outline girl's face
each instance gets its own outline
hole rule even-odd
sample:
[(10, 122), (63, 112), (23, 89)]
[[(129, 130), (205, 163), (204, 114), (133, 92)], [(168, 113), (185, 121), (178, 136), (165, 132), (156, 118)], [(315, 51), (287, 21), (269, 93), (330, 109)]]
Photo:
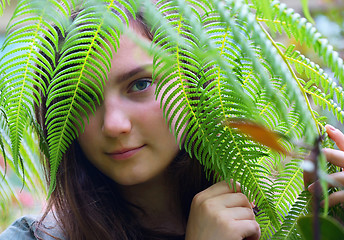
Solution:
[[(78, 140), (81, 147), (87, 157), (98, 169), (121, 185), (133, 185), (146, 182), (162, 174), (174, 159), (179, 150), (174, 137), (170, 132), (160, 109), (159, 100), (155, 100), (155, 84), (151, 85), (152, 79), (152, 70), (153, 59), (127, 37), (123, 35), (120, 39), (120, 47), (114, 55), (108, 81), (104, 91), (104, 101), (97, 108), (95, 115), (89, 114), (89, 124), (86, 125), (85, 130), (80, 136)], [(142, 37), (142, 41), (148, 41), (147, 39)]]

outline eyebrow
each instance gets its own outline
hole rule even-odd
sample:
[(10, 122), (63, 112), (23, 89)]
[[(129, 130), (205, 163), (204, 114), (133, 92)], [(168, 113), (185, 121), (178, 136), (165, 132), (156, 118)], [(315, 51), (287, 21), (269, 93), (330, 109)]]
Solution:
[(140, 66), (133, 69), (127, 72), (120, 75), (116, 78), (116, 82), (120, 83), (129, 79), (138, 74), (142, 72), (149, 73), (153, 66), (152, 64), (148, 64), (146, 65)]

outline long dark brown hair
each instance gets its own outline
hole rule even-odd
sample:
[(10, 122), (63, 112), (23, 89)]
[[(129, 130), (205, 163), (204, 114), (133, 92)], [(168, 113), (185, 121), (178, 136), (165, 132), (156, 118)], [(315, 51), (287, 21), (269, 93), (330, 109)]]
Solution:
[[(44, 231), (44, 218), (49, 214), (53, 214), (56, 218), (57, 223), (61, 228), (66, 239), (75, 240), (83, 240), (87, 239), (94, 240), (111, 240), (116, 239), (121, 240), (152, 239), (183, 239), (183, 236), (177, 236), (159, 229), (148, 229), (140, 225), (138, 219), (133, 210), (139, 208), (123, 198), (116, 183), (100, 171), (88, 161), (76, 139), (64, 155), (56, 175), (56, 187), (49, 198), (47, 207), (38, 227), (41, 231)], [(208, 187), (211, 183), (207, 179), (204, 169), (197, 160), (191, 157), (183, 150), (181, 150), (169, 167), (167, 174), (173, 174), (173, 179), (176, 179), (177, 198), (179, 199), (185, 224), (189, 214), (191, 202), (195, 194)], [(36, 107), (36, 116), (46, 136), (45, 116), (46, 114), (46, 98), (42, 95), (42, 104)], [(137, 14), (136, 19), (131, 19), (131, 23), (139, 27), (143, 34), (152, 41), (152, 34), (149, 30), (141, 14)], [(49, 185), (50, 171), (49, 160), (44, 163), (47, 182)]]

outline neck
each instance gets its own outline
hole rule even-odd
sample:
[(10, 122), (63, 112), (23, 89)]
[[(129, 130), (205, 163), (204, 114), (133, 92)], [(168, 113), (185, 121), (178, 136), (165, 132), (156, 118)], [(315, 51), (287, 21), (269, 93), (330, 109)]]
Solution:
[(141, 225), (146, 228), (154, 230), (162, 230), (176, 234), (183, 234), (185, 231), (185, 221), (182, 214), (180, 203), (178, 196), (178, 188), (174, 182), (165, 175), (157, 176), (156, 178), (144, 183), (132, 186), (120, 186), (121, 192), (126, 199), (133, 204), (143, 210), (143, 212), (135, 208), (134, 211), (139, 219)]

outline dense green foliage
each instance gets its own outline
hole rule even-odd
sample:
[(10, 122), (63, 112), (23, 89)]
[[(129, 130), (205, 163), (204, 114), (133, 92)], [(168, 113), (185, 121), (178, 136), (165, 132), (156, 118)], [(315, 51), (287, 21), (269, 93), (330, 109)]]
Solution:
[[(323, 133), (326, 120), (317, 111), (317, 106), (329, 110), (338, 121), (343, 122), (344, 114), (344, 72), (343, 61), (313, 25), (292, 10), (277, 1), (263, 0), (242, 1), (194, 0), (158, 1), (154, 4), (149, 0), (120, 0), (110, 3), (100, 0), (45, 0), (21, 0), (7, 29), (7, 37), (2, 47), (5, 53), (0, 60), (1, 122), (1, 145), (9, 163), (16, 170), (30, 161), (30, 155), (23, 155), (22, 145), (29, 141), (25, 134), (30, 128), (34, 137), (41, 134), (34, 116), (34, 105), (46, 104), (47, 140), (40, 143), (40, 149), (49, 160), (51, 167), (51, 192), (54, 187), (54, 179), (62, 156), (70, 144), (85, 127), (84, 117), (93, 113), (101, 102), (112, 55), (111, 48), (118, 48), (118, 38), (125, 32), (132, 35), (125, 26), (129, 25), (128, 15), (135, 16), (139, 8), (150, 22), (154, 35), (153, 46), (141, 45), (154, 56), (153, 76), (159, 81), (156, 93), (162, 95), (162, 107), (167, 118), (176, 120), (177, 124), (171, 127), (185, 138), (184, 147), (195, 156), (210, 170), (214, 170), (224, 179), (233, 179), (241, 183), (243, 192), (260, 208), (257, 218), (262, 230), (262, 239), (299, 239), (296, 224), (297, 217), (308, 213), (310, 202), (308, 195), (302, 192), (303, 188), (301, 163), (309, 148), (295, 144), (301, 141), (311, 148), (319, 135)], [(279, 141), (295, 157), (286, 157), (249, 138), (236, 129), (223, 124), (230, 119), (239, 119), (259, 124), (283, 136)], [(275, 41), (272, 34), (281, 32), (314, 50), (334, 74), (334, 80), (318, 65), (291, 46), (285, 46)], [(83, 9), (73, 18), (69, 18), (77, 9)], [(42, 104), (41, 95), (47, 96), (47, 102)], [(5, 7), (5, 1), (1, 0), (0, 11)], [(13, 45), (18, 47), (5, 51)]]

